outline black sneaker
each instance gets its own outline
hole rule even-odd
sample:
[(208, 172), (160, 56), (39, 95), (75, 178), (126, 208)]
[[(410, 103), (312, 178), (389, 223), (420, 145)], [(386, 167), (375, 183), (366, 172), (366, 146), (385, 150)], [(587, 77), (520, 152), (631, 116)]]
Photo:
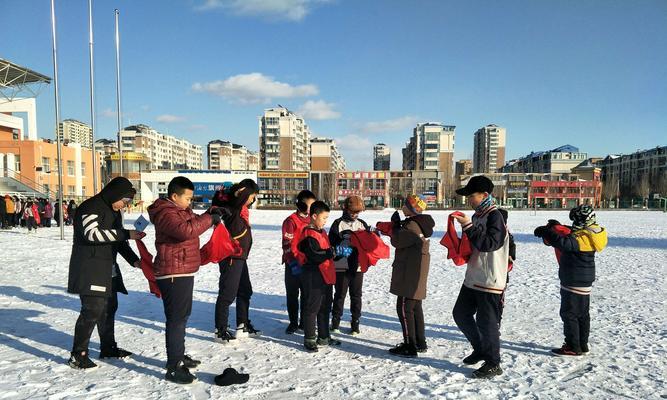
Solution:
[(215, 341), (221, 343), (227, 343), (232, 340), (235, 340), (236, 338), (228, 329), (224, 328), (222, 329), (216, 329), (215, 334)]
[(175, 367), (167, 368), (167, 372), (165, 378), (169, 381), (179, 384), (189, 384), (196, 380), (196, 377), (190, 373), (189, 369), (185, 366), (183, 361), (179, 361)]
[(100, 359), (109, 358), (123, 358), (131, 356), (133, 353), (123, 349), (116, 346), (101, 349), (99, 357)]
[(191, 358), (189, 355), (184, 355), (183, 364), (186, 368), (194, 368), (198, 367), (201, 363), (201, 362), (202, 361)]
[(391, 354), (407, 358), (413, 358), (417, 357), (417, 352), (416, 348), (413, 344), (405, 343), (401, 343), (394, 347), (389, 350)]
[(472, 376), (474, 378), (485, 379), (489, 379), (495, 376), (502, 375), (503, 371), (500, 365), (496, 365), (489, 362), (485, 362), (478, 370), (473, 371)]
[(340, 328), (339, 330), (340, 324), (340, 319), (336, 317), (333, 317), (331, 323), (330, 327), (330, 331), (334, 333), (340, 333)]
[(318, 344), (316, 345), (327, 346), (339, 346), (343, 343), (340, 341), (329, 337), (327, 338), (318, 338), (316, 342)]
[(76, 353), (72, 352), (69, 360), (68, 361), (69, 366), (75, 369), (87, 369), (96, 368), (97, 366), (88, 356), (88, 352)]
[(416, 345), (416, 349), (418, 353), (426, 353), (428, 349), (428, 347), (426, 343), (425, 343), (420, 345), (421, 344)]
[(473, 351), (473, 353), (466, 357), (462, 360), (464, 364), (469, 365), (474, 365), (484, 360), (484, 356), (476, 351)]
[(582, 352), (573, 348), (569, 345), (565, 343), (566, 344), (563, 344), (561, 348), (553, 349), (551, 351), (552, 354), (558, 356), (563, 356), (580, 357), (582, 354)]
[(254, 327), (249, 320), (247, 323), (242, 323), (237, 326), (236, 332), (236, 336), (237, 338), (241, 338), (253, 336), (259, 336), (261, 335), (261, 331), (254, 328)]
[(581, 344), (581, 351), (582, 355), (586, 355), (589, 354), (590, 350), (588, 344)]
[(287, 334), (294, 334), (297, 332), (298, 328), (299, 327), (295, 324), (290, 323), (286, 329), (285, 332)]
[(352, 336), (358, 335), (360, 334), (359, 323), (359, 321), (357, 320), (352, 320), (351, 323), (350, 335), (354, 335)]
[(317, 352), (318, 350), (317, 339), (304, 339), (304, 345), (305, 349), (309, 352)]
[(241, 373), (232, 368), (226, 368), (222, 374), (215, 377), (214, 380), (215, 384), (219, 386), (227, 386), (237, 384), (243, 384), (248, 382), (249, 378), (249, 374)]

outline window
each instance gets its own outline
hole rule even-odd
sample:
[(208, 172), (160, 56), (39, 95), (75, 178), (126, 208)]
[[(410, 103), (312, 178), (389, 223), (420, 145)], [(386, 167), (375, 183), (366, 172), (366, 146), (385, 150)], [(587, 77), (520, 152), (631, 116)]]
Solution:
[(67, 160), (67, 170), (68, 176), (74, 176), (75, 174), (75, 165), (74, 161)]
[(85, 168), (87, 163), (83, 162), (81, 164), (81, 176), (84, 177), (86, 176)]
[(75, 195), (75, 186), (71, 185), (68, 185), (68, 191), (69, 195)]
[(86, 186), (82, 186), (82, 189), (81, 196), (86, 196)]
[(15, 155), (15, 164), (14, 171), (18, 173), (22, 172), (21, 171), (20, 164), (20, 155)]
[(51, 172), (50, 171), (50, 159), (46, 157), (42, 157), (42, 172), (47, 173)]

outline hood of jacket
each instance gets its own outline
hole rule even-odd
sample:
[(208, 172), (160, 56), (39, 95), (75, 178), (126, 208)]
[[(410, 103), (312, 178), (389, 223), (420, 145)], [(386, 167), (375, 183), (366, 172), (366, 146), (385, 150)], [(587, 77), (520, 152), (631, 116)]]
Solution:
[(428, 238), (432, 236), (435, 223), (431, 216), (427, 214), (419, 214), (410, 217), (405, 220), (405, 222), (412, 221), (416, 222), (419, 226), (423, 233), (424, 237)]

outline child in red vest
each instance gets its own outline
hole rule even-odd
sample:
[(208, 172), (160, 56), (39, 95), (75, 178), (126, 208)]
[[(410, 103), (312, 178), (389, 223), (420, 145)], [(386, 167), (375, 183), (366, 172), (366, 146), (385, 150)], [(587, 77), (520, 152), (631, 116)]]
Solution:
[[(305, 306), (305, 298), (299, 276), (302, 272), (302, 268), (291, 249), (292, 243), (296, 238), (310, 222), (309, 210), (312, 203), (316, 201), (316, 197), (310, 190), (303, 190), (297, 195), (296, 202), (296, 211), (285, 219), (282, 225), (282, 246), (283, 252), (282, 261), (285, 266), (285, 277), (286, 301), (289, 319), (290, 322), (285, 332), (288, 334), (293, 334), (299, 329), (303, 329), (303, 314)], [(301, 316), (301, 323), (299, 323), (299, 313)], [(301, 299), (298, 298), (301, 291)]]
[[(330, 245), (327, 233), (323, 228), (327, 221), (330, 209), (323, 201), (316, 201), (310, 205), (310, 213), (311, 223), (301, 232), (298, 247), (297, 259), (304, 269), (300, 275), (303, 293), (306, 299), (305, 304), (305, 310), (303, 314), (304, 334), (304, 347), (311, 352), (316, 352), (319, 345), (341, 345), (340, 341), (331, 338), (328, 324), (331, 311), (333, 285), (336, 279), (335, 267), (333, 261), (336, 253)], [(337, 250), (341, 253), (351, 253), (351, 247), (339, 246)], [(317, 337), (316, 334), (316, 322), (317, 324)]]

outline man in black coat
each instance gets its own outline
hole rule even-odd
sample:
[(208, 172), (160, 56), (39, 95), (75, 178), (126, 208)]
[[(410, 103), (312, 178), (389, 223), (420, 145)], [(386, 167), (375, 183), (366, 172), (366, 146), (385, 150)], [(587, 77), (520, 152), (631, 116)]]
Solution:
[(88, 347), (92, 332), (96, 325), (100, 336), (100, 358), (122, 358), (133, 354), (118, 347), (115, 341), (114, 332), (115, 313), (118, 307), (117, 292), (127, 294), (116, 259), (118, 252), (129, 264), (140, 268), (140, 259), (129, 246), (128, 239), (138, 239), (146, 235), (137, 231), (124, 229), (120, 210), (130, 203), (136, 192), (129, 180), (118, 176), (108, 183), (100, 193), (82, 203), (77, 209), (73, 218), (74, 230), (73, 244), (69, 267), (68, 293), (79, 294), (81, 301), (81, 310), (75, 326), (73, 346), (69, 365), (80, 370), (97, 366), (88, 357)]

